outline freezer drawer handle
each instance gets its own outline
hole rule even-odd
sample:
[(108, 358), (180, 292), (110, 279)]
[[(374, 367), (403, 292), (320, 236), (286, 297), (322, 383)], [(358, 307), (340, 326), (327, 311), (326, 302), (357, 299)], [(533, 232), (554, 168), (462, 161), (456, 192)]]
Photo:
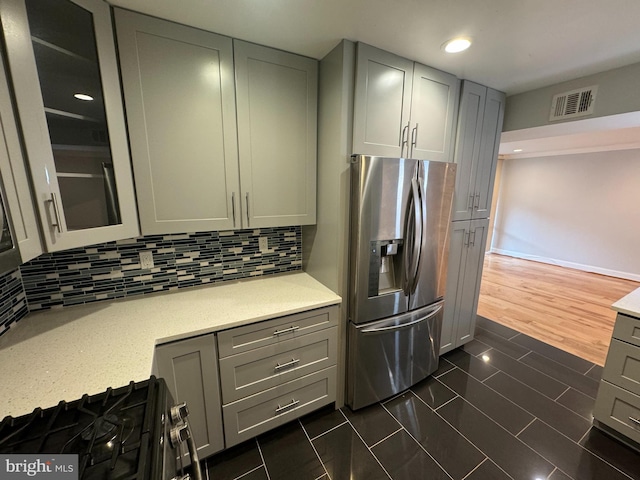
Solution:
[(296, 325), (294, 325), (292, 326), (281, 330), (277, 330), (273, 332), (273, 336), (283, 335), (284, 334), (293, 332), (299, 329), (300, 327)]
[(275, 411), (276, 414), (279, 414), (299, 404), (301, 402), (298, 400), (293, 399), (287, 404), (282, 406), (278, 405)]
[(279, 371), (279, 370), (295, 366), (297, 364), (301, 361), (298, 359), (292, 358), (292, 360), (283, 364), (277, 363), (275, 367), (274, 366), (275, 371)]
[(630, 416), (629, 419), (630, 421), (639, 426), (640, 426), (640, 419), (635, 418)]
[(376, 327), (366, 328), (361, 331), (363, 333), (371, 333), (402, 329), (416, 324), (427, 320), (435, 316), (442, 310), (443, 306), (441, 304), (427, 315), (425, 317), (421, 317), (417, 319), (404, 324), (388, 326), (384, 327)]

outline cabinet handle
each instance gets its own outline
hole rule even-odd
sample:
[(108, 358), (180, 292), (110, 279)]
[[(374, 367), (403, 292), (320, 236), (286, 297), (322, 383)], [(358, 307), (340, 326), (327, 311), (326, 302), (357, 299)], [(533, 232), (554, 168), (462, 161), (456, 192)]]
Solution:
[(414, 148), (417, 144), (418, 129), (419, 125), (416, 122), (416, 126), (412, 129), (411, 144), (411, 152), (410, 157), (412, 157)]
[(281, 406), (278, 403), (277, 409), (276, 407), (275, 413), (278, 414), (291, 408), (294, 407), (300, 403), (300, 401), (298, 400), (292, 399), (288, 404)]
[(475, 197), (474, 208), (476, 211), (479, 207), (480, 193), (476, 193), (474, 197)]
[(246, 211), (247, 223), (247, 227), (249, 227), (250, 223), (249, 201), (249, 192), (246, 192), (245, 198), (246, 202)]
[(296, 325), (293, 325), (293, 326), (286, 328), (282, 330), (277, 330), (273, 332), (273, 336), (277, 336), (293, 332), (299, 329), (300, 327)]
[(236, 226), (236, 207), (235, 192), (232, 192), (232, 217), (234, 229)]
[(48, 202), (52, 203), (54, 215), (55, 223), (51, 223), (51, 226), (56, 228), (58, 232), (58, 233), (62, 233), (61, 228), (60, 214), (58, 208), (57, 198), (55, 193), (52, 192), (50, 195), (52, 197), (44, 202)]
[(476, 233), (476, 229), (474, 229), (472, 233), (473, 233), (473, 238), (471, 241), (471, 233), (470, 231), (469, 238), (469, 245), (471, 246), (475, 246)]
[(630, 416), (629, 419), (630, 421), (639, 426), (640, 426), (640, 419), (635, 418)]
[(403, 157), (404, 147), (407, 146), (407, 155), (409, 154), (408, 141), (408, 131), (410, 127), (410, 123), (408, 122), (406, 126), (403, 127), (401, 135), (401, 152), (400, 157)]
[(294, 366), (300, 362), (300, 359), (298, 359), (292, 358), (292, 360), (283, 364), (277, 363), (275, 367), (274, 366), (275, 371), (277, 371)]
[(475, 197), (474, 194), (470, 194), (469, 197), (467, 208), (469, 210), (473, 208), (474, 200)]
[(469, 246), (470, 236), (470, 231), (466, 231), (464, 235), (465, 236), (464, 245), (465, 246)]

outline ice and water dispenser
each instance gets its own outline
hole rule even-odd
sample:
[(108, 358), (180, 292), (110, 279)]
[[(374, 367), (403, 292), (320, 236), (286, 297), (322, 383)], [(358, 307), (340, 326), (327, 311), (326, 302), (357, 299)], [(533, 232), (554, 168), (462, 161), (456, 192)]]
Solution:
[(396, 239), (394, 240), (379, 240), (370, 242), (368, 297), (374, 297), (402, 290), (402, 256), (403, 239)]

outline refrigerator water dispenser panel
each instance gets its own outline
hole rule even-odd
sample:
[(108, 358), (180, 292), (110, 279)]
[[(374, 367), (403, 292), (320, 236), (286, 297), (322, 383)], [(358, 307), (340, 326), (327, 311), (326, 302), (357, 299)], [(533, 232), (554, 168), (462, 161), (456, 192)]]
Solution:
[(397, 292), (402, 290), (402, 281), (401, 276), (402, 268), (402, 254), (403, 240), (396, 240), (370, 241), (368, 296), (369, 298), (387, 294)]

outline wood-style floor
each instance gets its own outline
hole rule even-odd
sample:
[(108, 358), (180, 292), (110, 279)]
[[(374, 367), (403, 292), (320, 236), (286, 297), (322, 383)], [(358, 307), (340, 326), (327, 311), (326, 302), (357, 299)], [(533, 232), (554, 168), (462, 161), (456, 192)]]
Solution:
[(637, 282), (551, 265), (494, 254), (487, 254), (485, 258), (478, 309), (478, 314), (600, 365), (604, 365), (616, 314), (610, 307), (613, 303), (640, 286)]

